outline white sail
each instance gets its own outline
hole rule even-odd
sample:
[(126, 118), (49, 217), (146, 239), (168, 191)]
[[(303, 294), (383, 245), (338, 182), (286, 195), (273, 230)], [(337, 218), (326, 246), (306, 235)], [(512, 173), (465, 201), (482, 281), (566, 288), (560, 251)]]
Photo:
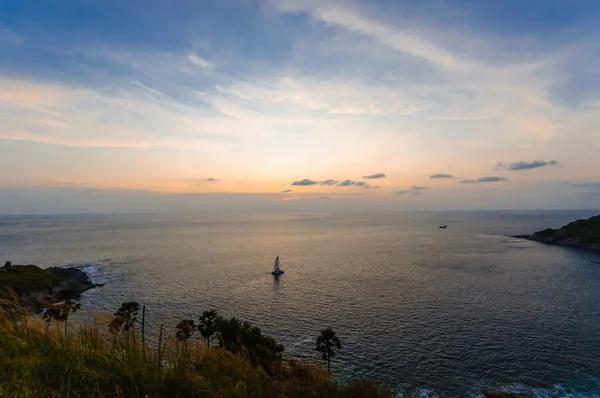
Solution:
[(277, 256), (275, 260), (274, 266), (274, 270), (277, 271), (279, 271), (279, 256)]

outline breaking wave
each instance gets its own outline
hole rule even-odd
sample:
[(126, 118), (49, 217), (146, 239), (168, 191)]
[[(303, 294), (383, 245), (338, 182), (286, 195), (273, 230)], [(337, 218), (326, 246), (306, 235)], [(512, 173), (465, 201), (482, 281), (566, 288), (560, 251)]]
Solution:
[[(104, 268), (102, 264), (96, 263), (85, 263), (81, 264), (69, 264), (63, 265), (63, 268), (78, 269), (85, 273), (94, 284), (104, 284), (108, 282), (107, 278), (104, 272)], [(104, 260), (101, 262), (105, 262)]]

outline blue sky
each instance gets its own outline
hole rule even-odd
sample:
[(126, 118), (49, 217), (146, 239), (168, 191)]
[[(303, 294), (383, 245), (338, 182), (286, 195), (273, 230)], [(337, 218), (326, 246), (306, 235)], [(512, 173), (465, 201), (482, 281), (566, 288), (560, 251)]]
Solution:
[[(203, 194), (208, 204), (219, 194), (235, 194), (238, 201), (251, 200), (269, 207), (276, 201), (305, 208), (350, 202), (401, 209), (597, 207), (600, 191), (600, 6), (596, 1), (393, 1), (335, 0), (111, 1), (3, 1), (0, 5), (0, 166), (9, 172), (0, 175), (0, 189), (38, 198), (43, 190), (72, 195), (75, 188), (114, 196), (110, 210), (135, 207), (123, 190), (143, 191), (149, 195), (174, 194)], [(0, 212), (28, 212), (36, 209), (6, 202)], [(375, 183), (363, 177), (378, 173), (386, 174)], [(354, 182), (340, 185), (318, 184), (326, 180)], [(308, 185), (292, 184), (304, 180), (316, 182)]]

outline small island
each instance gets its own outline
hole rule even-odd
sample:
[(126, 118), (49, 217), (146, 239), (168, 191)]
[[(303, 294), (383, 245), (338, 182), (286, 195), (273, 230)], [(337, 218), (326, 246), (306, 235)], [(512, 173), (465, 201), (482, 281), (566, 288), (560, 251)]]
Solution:
[(536, 232), (530, 235), (517, 235), (512, 237), (526, 239), (546, 244), (600, 251), (600, 215), (587, 219), (583, 219), (572, 222), (558, 229), (549, 228), (541, 231)]
[(97, 286), (80, 269), (55, 267), (43, 269), (35, 265), (13, 265), (7, 261), (4, 266), (0, 268), (0, 299), (7, 299), (11, 297), (16, 297), (21, 305), (39, 314), (43, 309), (62, 300), (63, 293), (67, 291), (77, 295)]

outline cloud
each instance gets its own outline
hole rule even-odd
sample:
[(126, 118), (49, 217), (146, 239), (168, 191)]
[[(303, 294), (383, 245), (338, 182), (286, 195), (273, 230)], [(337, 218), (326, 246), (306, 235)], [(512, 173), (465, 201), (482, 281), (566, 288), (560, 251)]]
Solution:
[(21, 36), (14, 33), (8, 30), (2, 26), (0, 26), (0, 44), (19, 45), (24, 43), (24, 39)]
[(460, 181), (461, 184), (470, 183), (476, 183), (495, 182), (503, 181), (507, 180), (503, 177), (491, 176), (487, 176), (489, 177), (484, 177), (474, 180), (464, 180)]
[(413, 35), (405, 31), (400, 31), (394, 27), (369, 18), (358, 10), (354, 10), (345, 3), (289, 0), (269, 0), (268, 3), (276, 7), (279, 11), (291, 13), (304, 12), (308, 13), (313, 19), (329, 25), (337, 25), (359, 34), (372, 37), (381, 43), (389, 46), (395, 50), (404, 52), (444, 67), (453, 67), (463, 64), (459, 58), (427, 41), (423, 40), (417, 35)]
[[(405, 93), (391, 90), (389, 86), (377, 83), (367, 86), (359, 82), (357, 78), (342, 79), (338, 77), (333, 77), (319, 80), (314, 77), (297, 74), (271, 77), (267, 79), (257, 79), (253, 81), (234, 81), (227, 85), (219, 86), (213, 98), (208, 98), (219, 108), (226, 106), (241, 107), (244, 111), (255, 113), (259, 109), (268, 107), (276, 109), (282, 118), (290, 113), (297, 117), (299, 108), (317, 112), (317, 116), (328, 115), (376, 116), (396, 114), (413, 114), (423, 111), (425, 107), (425, 103), (414, 98), (405, 98)], [(268, 116), (270, 120), (277, 119), (272, 115), (262, 115)], [(257, 108), (254, 104), (261, 104)]]
[(361, 181), (356, 181), (358, 182), (354, 182), (354, 185), (360, 187), (362, 187), (366, 189), (378, 189), (381, 187), (379, 186), (373, 186)]
[(347, 179), (337, 184), (337, 186), (343, 187), (345, 186), (349, 186), (356, 185), (356, 181), (354, 181)]
[(319, 181), (318, 183), (319, 185), (323, 185), (332, 186), (338, 183), (340, 181), (336, 180), (328, 179), (330, 180)]
[(318, 184), (318, 183), (319, 182), (308, 179), (302, 179), (304, 180), (295, 181), (290, 185), (294, 186), (310, 186)]
[[(0, 112), (3, 116), (4, 128), (0, 133), (0, 138), (81, 147), (122, 147), (135, 148), (164, 147), (192, 150), (217, 151), (227, 148), (232, 142), (242, 138), (245, 133), (240, 133), (244, 123), (213, 112), (202, 111), (196, 106), (177, 101), (154, 88), (136, 81), (128, 81), (118, 86), (108, 84), (104, 90), (91, 89), (69, 85), (33, 82), (24, 80), (0, 78)], [(165, 132), (177, 125), (177, 131), (165, 136)]]
[(338, 196), (343, 196), (356, 197), (369, 195), (374, 193), (370, 192), (365, 192), (361, 193), (353, 192), (347, 192), (343, 193), (339, 193)]
[(411, 194), (414, 195), (421, 195), (422, 193), (422, 191), (412, 191)]
[(287, 190), (280, 191), (280, 193), (289, 193), (293, 191), (291, 189), (287, 189)]
[(189, 53), (188, 56), (188, 60), (193, 64), (202, 68), (214, 68), (213, 64), (209, 62), (197, 55), (193, 53)]
[(364, 179), (375, 179), (384, 178), (387, 176), (383, 173), (376, 173), (371, 175), (363, 176)]
[(408, 193), (408, 191), (404, 190), (397, 190), (399, 191), (395, 191), (394, 194), (399, 195), (403, 195)]
[(426, 189), (426, 187), (420, 186), (414, 186), (413, 185), (412, 190), (417, 191), (421, 191)]
[(197, 184), (206, 183), (211, 183), (216, 182), (219, 180), (215, 178), (210, 177), (212, 178), (207, 178), (201, 179), (197, 181)]
[(535, 161), (522, 161), (514, 162), (509, 164), (499, 163), (496, 166), (496, 168), (505, 168), (511, 171), (515, 171), (531, 169), (548, 166), (558, 165), (558, 162), (555, 160), (546, 161), (542, 160), (537, 160)]
[[(593, 158), (594, 141), (579, 139), (584, 132), (597, 135), (594, 107), (568, 110), (556, 106), (547, 90), (568, 75), (586, 77), (559, 66), (555, 57), (581, 59), (582, 68), (597, 69), (572, 43), (550, 49), (532, 64), (538, 45), (531, 46), (531, 56), (507, 46), (509, 38), (474, 34), (481, 26), (467, 23), (436, 30), (416, 17), (365, 1), (265, 0), (278, 6), (282, 12), (304, 12), (309, 18), (286, 16), (306, 26), (291, 26), (280, 39), (292, 44), (293, 52), (262, 54), (233, 51), (240, 43), (180, 49), (162, 53), (159, 48), (115, 49), (116, 54), (99, 62), (65, 57), (69, 65), (82, 65), (82, 69), (64, 70), (65, 84), (53, 84), (42, 76), (32, 76), (20, 91), (6, 90), (6, 106), (0, 110), (5, 126), (0, 136), (61, 144), (96, 146), (210, 148), (221, 152), (202, 155), (202, 162), (214, 163), (214, 171), (230, 166), (242, 173), (238, 179), (250, 182), (256, 170), (266, 167), (265, 159), (271, 159), (277, 164), (299, 164), (306, 159), (312, 160), (302, 173), (321, 179), (320, 171), (351, 164), (371, 166), (348, 175), (367, 182), (380, 173), (360, 177), (364, 170), (374, 172), (383, 165), (375, 159), (389, 159), (397, 167), (405, 164), (420, 174), (460, 159), (463, 170), (476, 170), (482, 159), (499, 160), (537, 158), (551, 159), (569, 137), (566, 157), (575, 152), (589, 161), (588, 170), (599, 165)], [(546, 146), (534, 146), (524, 131), (540, 134), (555, 127), (560, 139)], [(194, 169), (182, 154), (171, 162), (177, 170)], [(311, 182), (315, 188), (293, 188), (297, 192), (338, 184), (337, 179)], [(464, 73), (451, 65), (464, 62), (480, 64)], [(573, 160), (561, 157), (566, 174), (573, 176), (578, 170), (566, 168)], [(398, 116), (400, 112), (415, 108), (424, 109), (409, 118)], [(43, 115), (46, 125), (23, 123), (21, 117), (40, 120)], [(470, 175), (454, 169), (458, 176), (451, 183), (490, 171)], [(363, 186), (338, 190), (362, 192), (376, 187)], [(432, 174), (431, 179), (452, 179), (452, 174)], [(448, 147), (453, 144), (475, 144), (478, 148)], [(536, 43), (536, 38), (523, 36), (523, 42)], [(492, 56), (502, 60), (502, 66), (489, 61)], [(272, 151), (289, 143), (289, 151)], [(84, 76), (83, 69), (88, 69), (98, 76)], [(453, 22), (452, 13), (444, 13), (447, 22)], [(220, 175), (228, 184), (233, 177)], [(129, 79), (136, 80), (135, 86), (126, 84)], [(599, 53), (595, 44), (589, 53)], [(344, 131), (344, 140), (339, 140), (339, 131)], [(472, 51), (481, 45), (485, 52)], [(493, 173), (513, 175), (505, 170)], [(402, 147), (406, 152), (395, 154)]]
[(571, 185), (574, 187), (587, 189), (595, 191), (600, 191), (600, 182), (591, 181), (591, 182), (576, 183), (572, 184), (568, 182), (562, 183), (566, 185)]

